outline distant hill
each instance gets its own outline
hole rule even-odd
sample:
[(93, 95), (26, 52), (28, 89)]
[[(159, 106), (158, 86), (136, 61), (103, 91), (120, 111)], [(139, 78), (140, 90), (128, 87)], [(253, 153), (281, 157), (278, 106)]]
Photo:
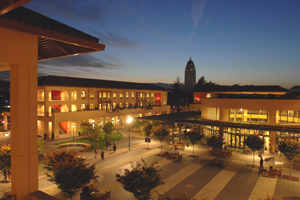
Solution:
[[(166, 83), (163, 83), (159, 82), (157, 83), (149, 83), (152, 84), (157, 85), (165, 88), (172, 89), (173, 89), (173, 87), (174, 83), (168, 83), (170, 84)], [(184, 84), (181, 84), (182, 87), (184, 87)]]

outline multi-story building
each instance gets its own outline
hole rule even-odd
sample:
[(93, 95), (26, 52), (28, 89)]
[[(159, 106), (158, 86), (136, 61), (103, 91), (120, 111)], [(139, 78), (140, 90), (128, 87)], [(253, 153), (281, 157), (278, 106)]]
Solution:
[[(194, 104), (189, 105), (192, 110), (198, 109), (201, 110), (201, 119), (207, 120), (207, 124), (202, 125), (203, 132), (208, 135), (221, 133), (227, 146), (238, 148), (245, 148), (244, 140), (249, 135), (256, 134), (261, 136), (265, 141), (265, 149), (275, 153), (276, 149), (276, 141), (281, 140), (293, 140), (300, 142), (300, 111), (300, 101), (298, 93), (292, 93), (282, 87), (276, 86), (217, 86), (207, 91), (194, 91)], [(212, 122), (218, 122), (214, 126)]]
[(39, 78), (38, 85), (38, 92), (37, 90), (38, 102), (37, 110), (38, 116), (38, 134), (42, 135), (46, 133), (49, 138), (54, 132), (54, 139), (64, 136), (69, 136), (78, 135), (78, 129), (83, 121), (100, 126), (100, 127), (109, 121), (116, 125), (125, 125), (127, 117), (147, 116), (161, 114), (170, 112), (170, 107), (167, 103), (167, 94), (168, 90), (162, 87), (152, 84), (138, 83), (115, 81), (77, 78), (71, 77), (49, 76)]

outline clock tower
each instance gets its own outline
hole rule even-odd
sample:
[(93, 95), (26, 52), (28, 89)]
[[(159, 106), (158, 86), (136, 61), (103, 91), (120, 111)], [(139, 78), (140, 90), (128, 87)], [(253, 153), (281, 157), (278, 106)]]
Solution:
[(185, 89), (188, 91), (192, 91), (196, 83), (196, 72), (194, 63), (191, 59), (191, 56), (189, 60), (187, 63), (185, 70)]

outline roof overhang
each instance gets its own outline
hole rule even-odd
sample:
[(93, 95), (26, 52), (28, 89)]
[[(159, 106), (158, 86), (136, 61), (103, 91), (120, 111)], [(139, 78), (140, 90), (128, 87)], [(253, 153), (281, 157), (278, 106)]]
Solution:
[[(197, 120), (199, 119), (201, 114), (196, 112), (183, 112), (179, 113), (173, 113), (160, 115), (156, 115), (143, 117), (138, 117), (134, 119), (141, 120), (156, 121), (163, 122), (167, 124), (171, 124), (178, 123), (176, 124), (198, 125), (203, 125), (221, 127), (239, 128), (244, 129), (249, 129), (267, 131), (283, 132), (287, 132), (300, 133), (300, 128), (297, 127), (285, 126), (272, 125), (254, 124), (238, 123), (226, 122), (211, 120)], [(194, 118), (194, 120), (191, 119)]]
[(0, 26), (28, 33), (33, 34), (38, 36), (38, 60), (40, 61), (55, 58), (64, 57), (81, 54), (102, 51), (104, 51), (105, 45), (91, 41), (75, 37), (57, 32), (52, 31), (38, 27), (18, 22), (4, 18), (0, 18)]
[(6, 13), (19, 7), (27, 3), (33, 1), (31, 0), (0, 0), (0, 16), (5, 14)]

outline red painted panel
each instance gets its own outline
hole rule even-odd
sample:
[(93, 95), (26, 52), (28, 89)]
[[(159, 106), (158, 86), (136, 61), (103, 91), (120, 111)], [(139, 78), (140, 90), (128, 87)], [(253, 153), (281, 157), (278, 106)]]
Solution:
[(61, 91), (59, 90), (52, 90), (51, 93), (51, 100), (61, 100)]
[(207, 96), (206, 92), (205, 94), (201, 93), (197, 93), (199, 94), (195, 94), (194, 104), (195, 103), (201, 103), (202, 98), (206, 98)]
[(68, 134), (68, 122), (66, 121), (62, 121), (64, 122), (60, 122), (59, 124), (62, 130), (67, 134)]

